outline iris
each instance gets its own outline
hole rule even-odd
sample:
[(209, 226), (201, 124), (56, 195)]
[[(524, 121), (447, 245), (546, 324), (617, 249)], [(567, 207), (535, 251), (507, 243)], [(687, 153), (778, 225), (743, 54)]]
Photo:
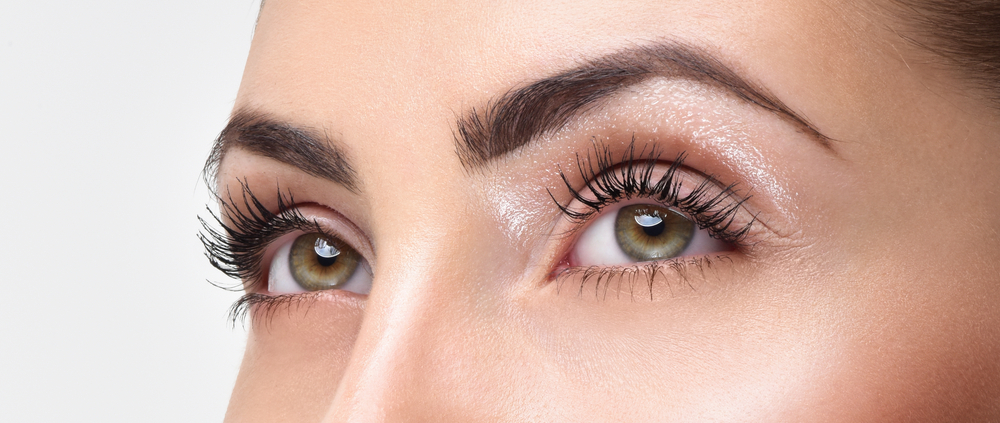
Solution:
[(624, 253), (639, 262), (667, 259), (679, 256), (689, 245), (694, 235), (696, 227), (695, 223), (682, 214), (668, 208), (655, 205), (641, 204), (621, 208), (618, 212), (615, 223), (615, 238)]
[(355, 272), (359, 264), (360, 256), (356, 251), (338, 239), (330, 237), (317, 233), (310, 233), (299, 236), (293, 243), (289, 255), (289, 267), (296, 282), (303, 288), (309, 291), (338, 288), (347, 282)]

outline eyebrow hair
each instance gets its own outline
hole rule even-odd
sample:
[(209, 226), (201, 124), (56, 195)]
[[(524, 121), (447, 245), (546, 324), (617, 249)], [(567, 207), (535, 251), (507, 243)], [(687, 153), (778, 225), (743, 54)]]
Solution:
[(240, 110), (233, 114), (228, 123), (216, 139), (203, 170), (203, 174), (207, 182), (214, 181), (218, 175), (218, 169), (226, 153), (234, 147), (293, 166), (309, 174), (341, 185), (353, 192), (358, 192), (358, 178), (344, 151), (326, 135), (320, 136), (314, 129), (301, 127), (278, 121), (264, 113), (247, 110)]
[(739, 99), (774, 113), (796, 126), (826, 149), (832, 151), (831, 139), (821, 133), (806, 119), (792, 110), (762, 86), (749, 82), (712, 55), (696, 47), (676, 42), (662, 42), (654, 44), (625, 49), (589, 61), (578, 67), (509, 92), (488, 103), (481, 110), (473, 109), (458, 119), (456, 135), (457, 153), (463, 166), (468, 170), (483, 168), (490, 162), (524, 146), (541, 136), (561, 129), (573, 118), (597, 106), (600, 101), (621, 90), (654, 77), (664, 77), (693, 80), (723, 88)]

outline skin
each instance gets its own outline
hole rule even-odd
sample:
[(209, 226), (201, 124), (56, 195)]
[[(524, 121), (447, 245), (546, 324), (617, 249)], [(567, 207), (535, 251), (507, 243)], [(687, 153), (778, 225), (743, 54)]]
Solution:
[[(899, 25), (883, 7), (840, 1), (506, 2), (502, 3), (268, 0), (261, 13), (236, 106), (327, 134), (349, 158), (359, 180), (356, 191), (239, 148), (227, 151), (217, 174), (221, 191), (245, 182), (268, 207), (276, 208), (277, 186), (292, 193), (306, 218), (321, 219), (369, 260), (374, 277), (369, 296), (328, 290), (254, 321), (226, 421), (817, 421), (991, 421), (1000, 419), (1000, 189), (1000, 118), (981, 96), (895, 33)], [(577, 240), (549, 193), (565, 205), (571, 198), (557, 171), (561, 168), (577, 189), (586, 183), (573, 164), (598, 138), (619, 156), (632, 137), (661, 149), (665, 163), (685, 151), (690, 175), (711, 175), (752, 195), (740, 211), (741, 220), (757, 215), (750, 248), (737, 248), (706, 270), (669, 273), (635, 290), (550, 277)], [(644, 82), (482, 170), (468, 171), (456, 155), (455, 118), (513, 89), (614, 51), (657, 40), (681, 41), (708, 51), (746, 78), (767, 89), (831, 140), (829, 150), (788, 120), (739, 100), (723, 89), (684, 79), (659, 78)]]

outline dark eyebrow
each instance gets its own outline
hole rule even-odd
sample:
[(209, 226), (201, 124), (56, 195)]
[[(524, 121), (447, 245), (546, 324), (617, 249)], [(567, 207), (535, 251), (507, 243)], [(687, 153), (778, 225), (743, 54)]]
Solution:
[(465, 169), (483, 168), (489, 162), (520, 148), (543, 135), (559, 130), (574, 117), (593, 108), (603, 99), (625, 88), (655, 77), (678, 78), (692, 80), (723, 88), (740, 99), (774, 113), (796, 126), (826, 149), (832, 151), (831, 139), (821, 133), (803, 117), (792, 110), (762, 86), (749, 82), (712, 55), (696, 47), (676, 42), (664, 42), (625, 49), (587, 62), (576, 68), (535, 82), (525, 87), (508, 92), (479, 110), (473, 109), (458, 119), (456, 137), (457, 153)]
[(309, 174), (341, 185), (353, 192), (358, 192), (358, 178), (345, 153), (326, 136), (311, 128), (299, 127), (275, 119), (264, 113), (246, 110), (241, 110), (233, 114), (228, 123), (217, 138), (202, 173), (210, 184), (217, 178), (218, 168), (227, 152), (233, 148), (237, 148), (293, 166)]

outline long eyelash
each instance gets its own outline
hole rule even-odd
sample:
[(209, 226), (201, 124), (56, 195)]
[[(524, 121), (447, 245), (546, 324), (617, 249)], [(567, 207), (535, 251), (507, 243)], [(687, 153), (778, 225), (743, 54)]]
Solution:
[[(241, 195), (238, 200), (228, 191), (225, 199), (220, 198), (221, 209), (218, 215), (206, 206), (214, 224), (198, 216), (202, 229), (198, 236), (205, 249), (205, 253), (211, 264), (228, 277), (247, 282), (246, 286), (238, 282), (232, 285), (226, 285), (209, 281), (215, 286), (231, 291), (252, 290), (264, 281), (262, 260), (270, 243), (288, 233), (296, 230), (322, 232), (319, 223), (305, 219), (298, 210), (290, 207), (294, 202), (290, 193), (286, 197), (278, 189), (277, 213), (271, 212), (250, 190), (246, 181), (240, 181)], [(231, 223), (226, 224), (221, 216), (227, 217)], [(242, 203), (243, 208), (236, 207)], [(217, 224), (221, 230), (214, 227)]]
[[(634, 135), (631, 143), (617, 160), (609, 147), (595, 140), (592, 153), (584, 157), (577, 155), (576, 168), (583, 179), (587, 181), (583, 189), (576, 189), (561, 168), (559, 173), (572, 198), (585, 206), (585, 210), (573, 210), (566, 204), (560, 203), (550, 191), (550, 195), (559, 208), (575, 225), (574, 231), (581, 228), (606, 207), (631, 198), (646, 198), (687, 213), (701, 229), (707, 230), (712, 237), (743, 248), (749, 248), (746, 238), (756, 219), (756, 215), (744, 224), (737, 224), (735, 220), (740, 208), (750, 197), (740, 195), (735, 182), (718, 191), (719, 182), (710, 175), (687, 194), (681, 194), (682, 183), (678, 173), (682, 167), (687, 154), (680, 153), (661, 177), (654, 179), (653, 174), (662, 154), (653, 145), (647, 153), (645, 146), (637, 152)], [(713, 257), (679, 258), (631, 266), (590, 266), (561, 268), (552, 275), (559, 291), (563, 281), (573, 276), (580, 276), (579, 295), (583, 295), (585, 286), (592, 281), (595, 295), (600, 299), (606, 299), (609, 287), (616, 286), (616, 297), (620, 297), (624, 285), (633, 301), (639, 281), (647, 290), (652, 301), (654, 280), (658, 278), (682, 280), (690, 289), (694, 290), (689, 277), (693, 270), (704, 276), (704, 270), (720, 260), (731, 261), (730, 257), (722, 255)], [(584, 195), (582, 191), (589, 191), (589, 197)]]
[(630, 198), (648, 198), (659, 203), (676, 208), (690, 215), (701, 229), (707, 230), (714, 238), (741, 246), (756, 218), (742, 225), (736, 225), (735, 218), (740, 208), (750, 197), (740, 197), (736, 184), (730, 184), (720, 191), (713, 189), (719, 182), (713, 177), (708, 177), (687, 194), (681, 194), (681, 179), (677, 176), (687, 155), (683, 151), (675, 158), (663, 176), (654, 181), (653, 172), (660, 159), (661, 153), (653, 146), (647, 154), (646, 147), (636, 152), (635, 137), (617, 161), (609, 147), (595, 140), (593, 152), (585, 157), (576, 156), (576, 168), (586, 181), (585, 190), (589, 190), (593, 198), (588, 198), (575, 188), (563, 171), (559, 169), (560, 176), (574, 199), (586, 207), (585, 211), (571, 210), (568, 204), (561, 204), (550, 191), (550, 195), (564, 214), (580, 227), (607, 206)]

